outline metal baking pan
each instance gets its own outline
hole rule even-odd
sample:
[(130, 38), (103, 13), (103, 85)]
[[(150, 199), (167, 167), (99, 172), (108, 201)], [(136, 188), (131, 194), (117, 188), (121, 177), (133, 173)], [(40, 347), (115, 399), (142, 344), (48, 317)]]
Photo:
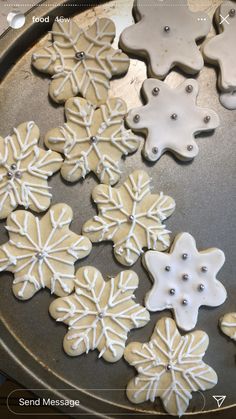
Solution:
[[(217, 371), (219, 381), (216, 387), (204, 393), (194, 393), (186, 417), (212, 418), (219, 417), (231, 419), (236, 415), (235, 379), (236, 375), (235, 354), (235, 345), (221, 333), (218, 327), (218, 319), (223, 314), (235, 310), (235, 256), (236, 252), (235, 229), (236, 196), (235, 163), (236, 111), (228, 111), (220, 105), (216, 88), (216, 73), (214, 68), (206, 66), (197, 78), (200, 84), (199, 105), (214, 109), (220, 115), (221, 125), (212, 135), (200, 135), (197, 140), (201, 152), (192, 163), (181, 163), (167, 153), (154, 165), (143, 160), (140, 151), (125, 160), (121, 183), (134, 168), (146, 169), (152, 175), (154, 190), (164, 192), (176, 199), (176, 210), (167, 223), (174, 235), (186, 230), (195, 236), (199, 249), (215, 246), (223, 249), (226, 255), (226, 262), (218, 277), (228, 290), (228, 298), (225, 304), (217, 308), (200, 308), (197, 328), (207, 332), (211, 341), (204, 360)], [(37, 293), (30, 301), (22, 302), (15, 299), (11, 290), (12, 274), (2, 273), (0, 283), (0, 300), (2, 316), (1, 329), (1, 368), (3, 372), (18, 381), (22, 386), (32, 389), (36, 394), (43, 395), (42, 389), (51, 389), (51, 397), (69, 397), (80, 399), (80, 407), (76, 411), (82, 415), (112, 417), (156, 415), (166, 417), (159, 398), (154, 404), (149, 402), (133, 406), (125, 396), (126, 385), (135, 372), (123, 359), (112, 365), (98, 358), (96, 351), (72, 359), (63, 352), (62, 342), (66, 329), (63, 324), (58, 324), (48, 315), (48, 306), (54, 298), (47, 290)], [(0, 95), (0, 117), (1, 135), (6, 136), (15, 126), (24, 121), (34, 120), (41, 129), (41, 142), (47, 130), (62, 123), (64, 119), (63, 106), (53, 104), (48, 98), (48, 88), (49, 78), (33, 70), (31, 66), (31, 54), (43, 40), (55, 16), (73, 16), (81, 26), (86, 27), (93, 22), (96, 17), (107, 16), (115, 21), (117, 29), (116, 46), (120, 31), (132, 22), (132, 0), (110, 1), (91, 6), (89, 1), (57, 2), (43, 2), (28, 13), (25, 26), (19, 30), (8, 29), (0, 39), (0, 74), (2, 79)], [(91, 191), (98, 181), (90, 174), (84, 182), (69, 185), (57, 174), (50, 179), (53, 193), (53, 203), (64, 201), (74, 209), (72, 228), (78, 234), (84, 221), (94, 215), (96, 210), (91, 201)], [(115, 79), (111, 84), (110, 96), (120, 96), (126, 101), (129, 108), (139, 105), (141, 101), (139, 94), (142, 82), (146, 77), (146, 65), (138, 60), (132, 59), (129, 71), (125, 77)], [(106, 276), (119, 272), (123, 268), (112, 258), (112, 247), (110, 243), (94, 245), (91, 255), (77, 265), (94, 265)], [(164, 315), (170, 315), (169, 311), (151, 314), (151, 320), (145, 328), (133, 330), (129, 335), (128, 341), (148, 341), (157, 320)], [(151, 288), (151, 283), (139, 260), (133, 268), (140, 277), (140, 286), (136, 293), (137, 301), (142, 303), (145, 293)], [(195, 9), (207, 10), (211, 16), (220, 1), (191, 1), (190, 5)], [(183, 74), (173, 71), (166, 79), (173, 87), (183, 79)], [(42, 17), (50, 15), (50, 23), (32, 23), (32, 16)], [(227, 395), (222, 407), (218, 409), (213, 395)], [(4, 243), (8, 238), (2, 221), (0, 227), (0, 243)], [(75, 389), (68, 394), (68, 389)]]

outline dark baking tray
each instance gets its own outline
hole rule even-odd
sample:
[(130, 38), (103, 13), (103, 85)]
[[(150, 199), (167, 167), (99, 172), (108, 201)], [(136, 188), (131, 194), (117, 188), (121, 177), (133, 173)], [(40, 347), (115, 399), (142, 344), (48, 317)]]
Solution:
[[(232, 419), (235, 415), (235, 384), (236, 380), (235, 345), (221, 333), (218, 327), (218, 318), (225, 313), (235, 310), (235, 256), (236, 252), (235, 227), (236, 198), (235, 166), (236, 111), (228, 111), (220, 105), (216, 88), (216, 74), (213, 68), (205, 67), (198, 77), (200, 86), (199, 105), (214, 108), (220, 115), (221, 125), (212, 136), (199, 136), (198, 141), (200, 152), (192, 163), (180, 163), (168, 154), (164, 155), (156, 165), (150, 165), (141, 158), (140, 151), (125, 160), (122, 182), (134, 167), (145, 169), (153, 176), (154, 190), (162, 191), (176, 199), (177, 209), (167, 223), (174, 235), (182, 231), (188, 231), (195, 236), (199, 248), (220, 247), (226, 253), (226, 262), (218, 277), (228, 290), (228, 298), (225, 304), (215, 309), (200, 308), (197, 328), (208, 332), (210, 343), (205, 359), (218, 373), (219, 381), (216, 387), (204, 393), (204, 397), (199, 393), (194, 393), (189, 408), (190, 413), (184, 417), (225, 418)], [(53, 298), (47, 291), (38, 292), (30, 301), (21, 302), (14, 298), (11, 289), (12, 275), (4, 272), (0, 277), (1, 335), (0, 367), (3, 372), (42, 396), (40, 389), (52, 389), (51, 397), (65, 397), (78, 398), (82, 404), (77, 413), (93, 417), (99, 414), (103, 417), (140, 416), (156, 415), (166, 417), (159, 399), (153, 404), (148, 402), (134, 407), (125, 397), (125, 386), (135, 372), (123, 359), (113, 365), (97, 359), (97, 351), (71, 359), (63, 352), (62, 342), (66, 329), (63, 324), (58, 324), (48, 316), (48, 307)], [(95, 16), (107, 16), (114, 19), (119, 31), (130, 23), (132, 1), (128, 0), (96, 5), (84, 1), (68, 2), (42, 2), (27, 14), (26, 25), (21, 29), (16, 31), (9, 29), (0, 37), (0, 75), (2, 79), (0, 94), (0, 117), (1, 135), (6, 136), (14, 126), (24, 121), (33, 120), (39, 125), (41, 132), (41, 141), (47, 130), (62, 123), (64, 119), (63, 107), (52, 104), (48, 98), (48, 77), (35, 72), (30, 65), (32, 50), (50, 27), (52, 23), (32, 24), (32, 16), (50, 16), (51, 23), (55, 16), (71, 16), (76, 14), (76, 19), (85, 26), (94, 20)], [(90, 200), (91, 191), (98, 181), (90, 174), (84, 182), (69, 185), (57, 175), (51, 178), (50, 185), (53, 189), (53, 203), (64, 201), (73, 207), (74, 215), (72, 230), (79, 232), (84, 221), (94, 215), (96, 211)], [(146, 72), (144, 63), (132, 59), (130, 70), (124, 78), (113, 81), (111, 95), (116, 96), (120, 95), (127, 100), (129, 107), (140, 104), (139, 91)], [(94, 264), (105, 276), (116, 273), (123, 268), (113, 260), (111, 243), (93, 246), (92, 254), (76, 266)], [(135, 330), (130, 333), (128, 341), (148, 341), (157, 320), (164, 315), (170, 315), (169, 311), (151, 314), (151, 322), (144, 328)], [(140, 277), (140, 286), (136, 293), (137, 301), (142, 301), (151, 284), (139, 260), (133, 267)], [(212, 395), (227, 395), (222, 408), (218, 409)], [(173, 72), (168, 78), (169, 84), (176, 85), (184, 76)], [(5, 222), (0, 222), (0, 244), (8, 239), (4, 228)], [(201, 9), (207, 8), (200, 2)], [(75, 389), (69, 394), (67, 389)]]

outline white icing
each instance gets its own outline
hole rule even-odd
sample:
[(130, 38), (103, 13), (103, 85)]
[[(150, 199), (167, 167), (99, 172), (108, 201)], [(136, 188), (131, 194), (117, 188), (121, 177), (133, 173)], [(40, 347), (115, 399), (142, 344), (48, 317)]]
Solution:
[[(236, 3), (233, 1), (224, 1), (216, 11), (215, 16), (219, 34), (206, 41), (203, 50), (204, 55), (207, 61), (209, 61), (218, 65), (220, 70), (218, 81), (218, 84), (221, 91), (220, 100), (223, 106), (224, 106), (228, 109), (236, 109), (236, 55), (235, 50), (236, 28)], [(231, 9), (235, 11), (233, 15), (230, 14)], [(226, 19), (222, 21), (222, 16)]]
[[(134, 135), (130, 130), (126, 130), (124, 126), (124, 117), (126, 113), (126, 104), (120, 99), (107, 100), (106, 104), (95, 110), (90, 104), (83, 99), (76, 98), (68, 100), (65, 105), (67, 118), (67, 123), (55, 130), (50, 131), (46, 137), (46, 142), (49, 147), (53, 149), (57, 149), (58, 145), (65, 156), (65, 159), (62, 170), (62, 175), (69, 181), (74, 181), (86, 176), (91, 170), (97, 175), (101, 182), (113, 184), (117, 182), (121, 173), (119, 166), (119, 160), (121, 156), (136, 151), (140, 143), (139, 138)], [(95, 143), (90, 141), (93, 135), (96, 139)]]
[(127, 397), (134, 403), (140, 403), (149, 400), (153, 402), (156, 397), (160, 397), (167, 412), (172, 415), (182, 416), (185, 412), (192, 397), (191, 392), (201, 390), (211, 389), (217, 382), (217, 376), (214, 370), (202, 361), (209, 340), (207, 334), (201, 331), (198, 331), (181, 336), (176, 327), (175, 323), (172, 319), (164, 317), (160, 320), (157, 323), (150, 341), (143, 344), (137, 342), (131, 343), (126, 347), (124, 354), (126, 361), (138, 371), (138, 375), (129, 382), (127, 389)]
[[(205, 13), (199, 12), (191, 12), (188, 7), (187, 0), (163, 0), (159, 5), (157, 1), (149, 0), (136, 0), (134, 6), (134, 15), (139, 22), (123, 30), (120, 39), (121, 46), (125, 51), (132, 52), (141, 57), (145, 56), (148, 61), (148, 74), (153, 77), (164, 78), (172, 67), (176, 65), (192, 75), (203, 68), (203, 58), (195, 41), (206, 36), (210, 30), (211, 24), (209, 17)], [(165, 31), (165, 27), (170, 28)]]
[(113, 188), (102, 185), (96, 187), (96, 197), (95, 202), (98, 206), (99, 214), (87, 222), (83, 227), (83, 232), (93, 241), (113, 240), (114, 246), (114, 256), (124, 265), (133, 265), (143, 251), (143, 247), (150, 249), (155, 249), (159, 246), (163, 250), (169, 247), (169, 232), (162, 223), (165, 219), (173, 213), (175, 208), (175, 203), (173, 199), (163, 194), (162, 192), (158, 195), (151, 195), (150, 190), (150, 184), (151, 180), (145, 172), (140, 170), (132, 173), (120, 188)]
[[(115, 36), (115, 27), (113, 23), (110, 19), (102, 18), (104, 19), (97, 19), (93, 26), (86, 31), (78, 28), (75, 22), (70, 19), (69, 22), (55, 22), (51, 32), (53, 39), (52, 43), (35, 52), (32, 57), (32, 64), (39, 70), (53, 74), (52, 78), (59, 81), (52, 89), (52, 97), (56, 102), (60, 94), (63, 101), (69, 97), (66, 91), (69, 84), (69, 89), (74, 97), (79, 93), (91, 100), (93, 94), (93, 98), (95, 103), (105, 102), (109, 85), (109, 81), (114, 74), (120, 74), (127, 70), (129, 66), (129, 58), (119, 50), (115, 50), (110, 46)], [(75, 54), (82, 51), (85, 55), (85, 58), (81, 60), (76, 59)], [(94, 29), (97, 34), (93, 36)]]
[[(204, 131), (212, 130), (219, 125), (219, 117), (214, 111), (206, 108), (201, 108), (196, 105), (196, 100), (198, 93), (198, 84), (196, 80), (192, 79), (188, 79), (175, 88), (171, 88), (164, 82), (154, 79), (148, 79), (144, 81), (142, 88), (147, 103), (145, 106), (130, 110), (126, 119), (129, 126), (136, 132), (141, 132), (146, 136), (146, 140), (143, 152), (144, 156), (149, 160), (154, 161), (158, 160), (165, 151), (170, 150), (181, 159), (193, 159), (198, 153), (198, 147), (195, 141), (195, 134)], [(157, 95), (152, 94), (155, 88), (159, 89)], [(135, 115), (139, 115), (139, 121), (135, 123)], [(210, 117), (209, 121), (205, 123), (205, 117)]]
[[(75, 261), (89, 254), (91, 250), (91, 244), (89, 240), (83, 236), (77, 235), (69, 230), (69, 225), (72, 219), (70, 207), (64, 204), (58, 204), (51, 207), (47, 214), (40, 220), (27, 211), (17, 211), (12, 213), (8, 219), (6, 228), (9, 233), (10, 238), (9, 242), (0, 247), (1, 256), (0, 261), (0, 271), (7, 270), (14, 273), (15, 277), (13, 284), (23, 284), (17, 290), (16, 297), (24, 299), (30, 298), (36, 292), (42, 288), (48, 287), (52, 293), (59, 292), (55, 290), (56, 284), (60, 285), (60, 295), (72, 291), (74, 283), (74, 265)], [(45, 229), (45, 218), (49, 222)], [(28, 288), (31, 283), (33, 286), (33, 291)]]
[(231, 312), (233, 313), (228, 313), (223, 316), (220, 320), (220, 325), (221, 329), (223, 332), (224, 333), (232, 339), (236, 341), (236, 312)]
[[(35, 132), (38, 133), (38, 128), (32, 120), (31, 122), (24, 123), (13, 129), (14, 134), (5, 138), (0, 144), (0, 218), (4, 218), (19, 205), (38, 211), (44, 211), (50, 204), (50, 200), (52, 196), (50, 192), (50, 188), (47, 183), (47, 179), (60, 168), (62, 160), (59, 154), (50, 150), (46, 151), (38, 147), (39, 134), (35, 139)], [(47, 206), (41, 204), (43, 196), (49, 199), (46, 201)]]
[[(173, 310), (177, 325), (184, 330), (191, 330), (196, 326), (199, 307), (203, 305), (215, 307), (223, 303), (227, 296), (224, 286), (216, 279), (216, 275), (224, 263), (225, 259), (224, 253), (219, 249), (213, 248), (198, 252), (194, 238), (188, 233), (182, 233), (177, 235), (172, 246), (169, 254), (164, 254), (157, 251), (150, 251), (145, 253), (144, 258), (144, 263), (154, 282), (153, 288), (147, 294), (145, 300), (146, 307), (151, 311), (156, 311), (163, 310), (167, 308)], [(186, 259), (183, 258), (186, 253)], [(186, 299), (186, 304), (183, 303)]]
[(84, 352), (88, 352), (97, 348), (99, 352), (99, 358), (103, 357), (110, 362), (114, 362), (122, 357), (128, 332), (133, 328), (137, 328), (145, 325), (149, 320), (149, 315), (146, 309), (133, 301), (134, 297), (133, 293), (138, 285), (137, 275), (131, 271), (123, 271), (117, 277), (105, 282), (96, 268), (90, 267), (86, 267), (80, 269), (77, 273), (77, 278), (75, 282), (75, 293), (68, 297), (55, 300), (50, 307), (50, 313), (58, 321), (64, 322), (69, 325), (69, 331), (65, 339), (69, 345), (68, 355), (76, 355)]

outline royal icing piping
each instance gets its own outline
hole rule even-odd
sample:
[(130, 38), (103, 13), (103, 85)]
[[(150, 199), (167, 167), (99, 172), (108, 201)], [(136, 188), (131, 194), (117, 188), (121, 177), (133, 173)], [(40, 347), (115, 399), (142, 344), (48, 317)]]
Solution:
[(201, 305), (214, 307), (220, 305), (225, 301), (227, 294), (223, 285), (216, 279), (216, 275), (223, 265), (225, 260), (224, 254), (220, 249), (214, 248), (209, 249), (199, 252), (196, 247), (196, 243), (193, 237), (188, 233), (182, 233), (177, 235), (172, 246), (169, 254), (156, 251), (150, 251), (146, 252), (143, 258), (145, 266), (154, 282), (153, 288), (147, 294), (145, 300), (145, 304), (149, 311), (160, 311), (165, 309), (169, 309), (173, 310), (177, 325), (184, 330), (188, 331), (192, 329), (196, 326), (198, 315), (198, 310)]
[(115, 36), (115, 24), (108, 18), (96, 19), (98, 20), (86, 31), (80, 29), (74, 21), (70, 19), (69, 22), (54, 22), (51, 33), (52, 37), (52, 42), (47, 44), (32, 55), (32, 64), (39, 70), (51, 74), (53, 79), (50, 85), (49, 93), (53, 100), (57, 102), (62, 102), (71, 97), (80, 94), (87, 99), (97, 104), (106, 102), (108, 90), (110, 86), (109, 81), (113, 75), (117, 75), (125, 73), (128, 69), (129, 65), (129, 59), (121, 50), (112, 48), (111, 44)]
[(139, 280), (134, 271), (123, 271), (114, 278), (104, 281), (100, 272), (95, 267), (84, 267), (77, 270), (75, 285), (75, 293), (67, 297), (56, 299), (50, 306), (49, 310), (52, 317), (58, 321), (66, 323), (70, 328), (64, 339), (64, 349), (69, 355), (74, 356), (93, 350), (97, 348), (99, 352), (99, 358), (102, 357), (109, 362), (116, 362), (122, 357), (124, 350), (128, 332), (132, 329), (141, 327), (147, 324), (150, 318), (148, 311), (143, 307), (132, 300), (136, 297), (132, 294), (137, 289)]
[(36, 124), (32, 121), (20, 124), (17, 128), (13, 128), (13, 134), (8, 136), (4, 139), (0, 137), (0, 219), (6, 218), (18, 205), (20, 205), (38, 212), (46, 210), (50, 204), (52, 195), (47, 182), (49, 176), (60, 169), (62, 163), (62, 159), (60, 155), (50, 150), (46, 151), (38, 147), (39, 135), (39, 130)]
[(128, 266), (134, 264), (142, 253), (144, 247), (151, 249), (165, 250), (169, 247), (170, 239), (169, 235), (170, 231), (161, 223), (174, 212), (175, 206), (175, 202), (171, 197), (165, 196), (162, 192), (153, 196), (150, 192), (150, 185), (151, 179), (145, 171), (137, 170), (132, 173), (120, 188), (113, 188), (103, 184), (95, 187), (92, 194), (94, 202), (97, 204), (99, 213), (84, 224), (83, 229), (84, 235), (88, 236), (92, 242), (98, 242), (106, 240), (111, 240), (114, 244), (114, 254), (117, 260), (122, 264)]
[(119, 165), (119, 161), (123, 155), (136, 151), (140, 143), (139, 138), (133, 134), (131, 130), (126, 130), (124, 126), (124, 117), (126, 113), (126, 106), (125, 102), (118, 98), (107, 100), (106, 104), (95, 110), (91, 104), (84, 99), (80, 98), (74, 98), (68, 100), (65, 105), (65, 109), (67, 121), (63, 126), (53, 129), (47, 133), (45, 140), (46, 146), (62, 153), (66, 156), (61, 171), (63, 177), (69, 181), (75, 181), (85, 176), (92, 170), (102, 183), (115, 184), (119, 179), (121, 172)]
[(224, 106), (228, 109), (236, 109), (236, 54), (235, 50), (236, 28), (236, 3), (233, 1), (224, 1), (216, 11), (215, 18), (219, 34), (206, 41), (203, 48), (203, 52), (205, 59), (211, 63), (219, 65), (220, 71), (218, 81), (219, 88), (221, 91), (220, 100), (223, 106)]
[(142, 403), (148, 400), (154, 402), (156, 397), (160, 397), (167, 412), (172, 415), (182, 416), (185, 412), (192, 397), (191, 393), (200, 390), (206, 390), (216, 386), (218, 379), (216, 373), (210, 366), (204, 363), (202, 359), (208, 346), (209, 340), (208, 335), (202, 331), (195, 331), (184, 336), (180, 335), (174, 321), (169, 318), (165, 317), (160, 320), (157, 323), (150, 341), (146, 343), (132, 342), (125, 348), (124, 357), (128, 363), (136, 368), (138, 375), (129, 382), (126, 391), (128, 399), (133, 403)]
[(191, 12), (188, 7), (187, 0), (165, 0), (160, 2), (151, 0), (136, 0), (134, 4), (134, 14), (138, 22), (123, 31), (120, 38), (120, 44), (123, 50), (134, 53), (138, 56), (147, 58), (148, 64), (148, 72), (151, 77), (157, 77), (163, 79), (174, 66), (176, 65), (188, 73), (193, 74), (200, 71), (203, 67), (203, 59), (198, 47), (196, 41), (206, 36), (210, 30), (211, 24), (209, 17), (205, 13), (199, 12)]
[(220, 320), (220, 327), (224, 334), (228, 336), (232, 339), (236, 341), (236, 312), (231, 312), (233, 313), (228, 313), (223, 316)]
[(14, 273), (13, 290), (16, 297), (20, 299), (27, 299), (31, 297), (42, 288), (48, 287), (52, 293), (61, 296), (71, 292), (74, 288), (74, 265), (75, 261), (88, 255), (91, 250), (91, 243), (87, 238), (76, 234), (69, 230), (69, 226), (72, 220), (72, 211), (70, 207), (65, 204), (56, 204), (50, 208), (48, 212), (40, 220), (31, 213), (27, 211), (16, 211), (9, 215), (6, 228), (9, 234), (10, 239), (7, 243), (0, 246), (0, 271), (9, 271)]
[(199, 90), (197, 81), (193, 79), (187, 79), (176, 88), (171, 88), (164, 82), (154, 79), (146, 79), (143, 84), (142, 89), (147, 105), (130, 110), (126, 119), (126, 121), (130, 128), (137, 132), (143, 133), (146, 137), (143, 153), (146, 158), (151, 161), (157, 161), (165, 151), (170, 150), (181, 159), (193, 159), (198, 153), (198, 147), (195, 141), (194, 135), (202, 131), (207, 131), (216, 128), (219, 124), (219, 116), (213, 111), (206, 108), (201, 108), (196, 105), (196, 100)]

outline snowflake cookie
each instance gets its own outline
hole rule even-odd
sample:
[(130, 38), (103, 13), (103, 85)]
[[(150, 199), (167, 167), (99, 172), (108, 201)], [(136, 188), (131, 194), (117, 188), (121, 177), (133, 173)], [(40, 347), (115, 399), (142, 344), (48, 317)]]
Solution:
[(191, 392), (201, 390), (206, 390), (216, 386), (218, 379), (216, 373), (210, 366), (204, 363), (202, 359), (209, 344), (209, 339), (207, 334), (202, 331), (197, 331), (181, 336), (173, 319), (165, 317), (158, 321), (156, 325), (150, 341), (146, 343), (132, 342), (125, 348), (124, 357), (128, 363), (136, 368), (138, 375), (129, 382), (126, 391), (128, 399), (133, 403), (141, 403), (149, 400), (153, 402), (156, 397), (160, 397), (166, 411), (171, 415), (182, 416), (186, 410), (192, 397)]
[(122, 357), (124, 350), (128, 332), (132, 329), (141, 327), (147, 324), (150, 318), (148, 311), (142, 306), (133, 301), (135, 297), (133, 293), (137, 289), (139, 280), (135, 272), (131, 271), (122, 271), (119, 275), (105, 282), (100, 272), (94, 267), (89, 266), (80, 268), (76, 273), (75, 288), (75, 293), (67, 297), (57, 299), (50, 305), (49, 310), (52, 317), (59, 321), (63, 322), (69, 326), (69, 330), (64, 339), (64, 349), (67, 354), (71, 356), (76, 356), (97, 348), (99, 352), (99, 358), (102, 357), (109, 362), (116, 362)]
[(48, 177), (60, 169), (62, 162), (61, 156), (57, 153), (50, 150), (46, 151), (38, 147), (39, 135), (39, 129), (33, 121), (21, 123), (18, 127), (13, 129), (13, 134), (6, 137), (4, 139), (0, 137), (0, 219), (5, 218), (19, 205), (29, 208), (37, 212), (44, 211), (49, 207), (51, 200), (50, 188), (47, 183)]
[(219, 324), (220, 322), (220, 327), (224, 334), (228, 336), (232, 339), (236, 341), (236, 312), (233, 312), (231, 313), (226, 314), (220, 319)]
[(0, 271), (11, 271), (15, 276), (13, 283), (13, 291), (16, 297), (23, 300), (29, 299), (39, 290), (46, 287), (50, 289), (52, 293), (62, 296), (73, 291), (74, 287), (74, 263), (78, 260), (88, 255), (91, 250), (91, 243), (88, 239), (69, 230), (69, 226), (72, 220), (73, 213), (70, 207), (65, 204), (57, 204), (52, 206), (44, 216), (40, 220), (31, 213), (23, 210), (16, 211), (8, 216), (6, 229), (9, 233), (10, 238), (9, 242), (0, 246)]
[(188, 233), (182, 233), (176, 236), (169, 253), (163, 253), (156, 251), (150, 251), (146, 252), (143, 258), (143, 262), (151, 277), (154, 281), (153, 287), (146, 296), (145, 304), (149, 311), (160, 311), (165, 309), (169, 309), (173, 310), (177, 325), (182, 329), (187, 331), (192, 329), (196, 326), (198, 314), (198, 310), (200, 306), (217, 306), (222, 304), (225, 300), (227, 296), (225, 288), (216, 278), (217, 273), (223, 265), (225, 260), (224, 254), (220, 249), (212, 248), (205, 250), (199, 252), (196, 247), (196, 243), (193, 237)]
[(206, 108), (201, 108), (196, 105), (196, 100), (198, 93), (198, 84), (196, 80), (192, 79), (188, 79), (175, 88), (171, 88), (165, 83), (156, 79), (148, 79), (143, 82), (142, 90), (146, 102), (145, 106), (130, 110), (126, 119), (127, 123), (134, 131), (143, 133), (146, 137), (143, 153), (146, 158), (151, 161), (155, 161), (159, 159), (164, 152), (168, 150), (172, 151), (179, 159), (186, 160), (194, 158), (198, 153), (198, 147), (195, 141), (194, 135), (202, 131), (207, 131), (212, 130), (219, 125), (219, 117), (214, 111)]
[(171, 232), (161, 223), (175, 211), (175, 201), (170, 197), (163, 194), (151, 194), (150, 189), (150, 185), (151, 179), (145, 171), (137, 170), (132, 173), (120, 188), (114, 188), (103, 184), (95, 187), (92, 193), (92, 197), (94, 201), (98, 206), (99, 214), (86, 222), (83, 227), (83, 234), (90, 238), (91, 242), (98, 242), (106, 240), (111, 240), (114, 244), (114, 255), (121, 264), (129, 266), (134, 264), (142, 253), (144, 247), (161, 251), (165, 250), (169, 247), (170, 241), (169, 233)]
[(236, 53), (235, 49), (236, 31), (236, 5), (235, 1), (224, 1), (216, 11), (215, 18), (219, 34), (206, 41), (203, 47), (203, 54), (206, 61), (219, 66), (220, 70), (218, 81), (218, 85), (221, 92), (220, 99), (222, 105), (228, 109), (236, 109)]
[(95, 110), (93, 106), (83, 98), (70, 98), (65, 105), (65, 110), (67, 122), (63, 126), (53, 129), (46, 134), (45, 143), (48, 148), (58, 151), (64, 154), (65, 158), (61, 171), (63, 177), (68, 181), (73, 182), (85, 177), (92, 170), (103, 183), (113, 184), (118, 181), (121, 173), (119, 162), (121, 156), (136, 151), (140, 143), (140, 139), (133, 134), (131, 130), (126, 130), (124, 126), (124, 117), (127, 111), (125, 102), (118, 98), (110, 99), (104, 104)]
[(115, 25), (109, 18), (96, 19), (94, 24), (87, 30), (80, 29), (74, 21), (70, 19), (69, 22), (54, 22), (51, 33), (53, 39), (46, 44), (32, 55), (32, 63), (35, 68), (41, 71), (52, 75), (52, 80), (49, 90), (49, 94), (54, 101), (59, 103), (64, 102), (69, 98), (79, 94), (97, 105), (106, 102), (108, 90), (110, 86), (109, 80), (115, 75), (119, 75), (123, 74), (128, 70), (129, 64), (129, 59), (121, 50), (112, 48), (111, 44), (115, 36)]
[(150, 77), (157, 77), (163, 79), (174, 66), (178, 66), (186, 72), (192, 74), (199, 72), (203, 67), (204, 64), (202, 56), (196, 43), (197, 40), (206, 36), (210, 30), (211, 26), (211, 22), (208, 16), (204, 13), (200, 12), (194, 13), (189, 10), (187, 0), (165, 0), (160, 2), (149, 0), (136, 0), (134, 3), (134, 15), (137, 23), (125, 29), (122, 33), (120, 39), (120, 44), (123, 50), (144, 58), (148, 60), (148, 73)]

